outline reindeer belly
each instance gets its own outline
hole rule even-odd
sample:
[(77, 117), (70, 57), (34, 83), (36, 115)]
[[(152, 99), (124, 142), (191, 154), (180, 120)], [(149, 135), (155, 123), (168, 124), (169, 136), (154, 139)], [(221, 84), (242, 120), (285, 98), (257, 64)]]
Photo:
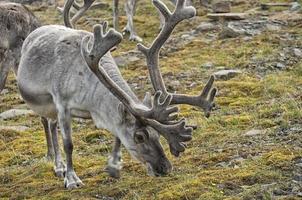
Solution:
[(22, 97), (29, 107), (35, 112), (41, 116), (48, 118), (55, 119), (57, 118), (57, 113), (56, 108), (51, 95), (47, 93), (42, 93), (32, 92), (28, 90), (24, 89), (19, 85), (19, 90)]

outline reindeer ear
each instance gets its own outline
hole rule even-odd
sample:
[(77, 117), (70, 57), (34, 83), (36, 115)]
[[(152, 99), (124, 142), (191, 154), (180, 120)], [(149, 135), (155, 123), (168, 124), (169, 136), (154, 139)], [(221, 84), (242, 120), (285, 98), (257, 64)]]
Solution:
[(118, 108), (118, 112), (121, 119), (121, 121), (122, 123), (130, 119), (131, 118), (131, 114), (129, 112), (122, 103), (119, 103)]
[(152, 98), (150, 92), (146, 92), (145, 96), (143, 100), (143, 104), (148, 107), (151, 108), (152, 106)]

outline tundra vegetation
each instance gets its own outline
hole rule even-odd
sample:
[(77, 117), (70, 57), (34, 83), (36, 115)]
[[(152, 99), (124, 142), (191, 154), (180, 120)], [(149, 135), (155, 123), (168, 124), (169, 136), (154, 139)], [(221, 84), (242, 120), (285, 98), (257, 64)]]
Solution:
[[(173, 164), (174, 169), (169, 175), (161, 177), (149, 177), (139, 163), (131, 159), (128, 153), (123, 149), (124, 164), (120, 179), (111, 179), (104, 170), (114, 142), (112, 134), (104, 130), (97, 130), (91, 120), (73, 120), (74, 167), (85, 184), (82, 188), (69, 191), (62, 188), (62, 182), (52, 173), (53, 163), (45, 160), (46, 144), (43, 128), (37, 115), (31, 114), (0, 121), (0, 198), (9, 199), (40, 198), (45, 199), (276, 199), (301, 199), (302, 161), (302, 93), (302, 23), (301, 11), (288, 14), (288, 7), (274, 7), (264, 11), (252, 11), (253, 19), (264, 17), (281, 22), (252, 36), (240, 35), (234, 38), (218, 38), (219, 30), (197, 31), (196, 27), (209, 21), (205, 16), (206, 10), (196, 2), (197, 15), (193, 20), (181, 22), (161, 52), (161, 70), (169, 91), (176, 90), (181, 93), (198, 94), (210, 75), (222, 69), (235, 69), (241, 71), (235, 77), (215, 80), (215, 85), (218, 89), (216, 100), (217, 105), (210, 118), (205, 118), (200, 110), (187, 106), (182, 106), (180, 115), (188, 118), (188, 123), (198, 125), (184, 154), (176, 158), (169, 154), (169, 146), (162, 140), (169, 159)], [(144, 56), (134, 50), (137, 44), (124, 39), (112, 55), (119, 61), (122, 74), (135, 92), (141, 97), (152, 88), (149, 80)], [(150, 43), (158, 32), (159, 22), (157, 12), (153, 6), (145, 1), (139, 1), (134, 21), (138, 35), (142, 36), (146, 43)], [(0, 113), (13, 108), (27, 108), (19, 96), (15, 77), (11, 71), (8, 78), (6, 87), (0, 96)], [(89, 9), (85, 16), (78, 21), (77, 28), (92, 31), (92, 25), (105, 20), (112, 22), (112, 8), (111, 1), (105, 0), (110, 5), (107, 10)], [(34, 5), (29, 7), (43, 24), (63, 24), (62, 16), (54, 7)], [(233, 1), (232, 10), (238, 12), (249, 12), (266, 0)], [(119, 20), (122, 28), (127, 20), (121, 8)], [(11, 129), (12, 126), (27, 126), (28, 130), (20, 131)], [(285, 0), (277, 2), (291, 2)]]

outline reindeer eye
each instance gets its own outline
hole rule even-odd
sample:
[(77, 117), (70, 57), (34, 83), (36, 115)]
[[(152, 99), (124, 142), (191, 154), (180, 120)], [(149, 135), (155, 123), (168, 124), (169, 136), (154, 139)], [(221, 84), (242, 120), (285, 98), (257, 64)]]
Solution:
[(138, 144), (145, 142), (148, 138), (148, 133), (145, 131), (137, 131), (136, 133), (135, 131), (134, 137), (134, 141)]

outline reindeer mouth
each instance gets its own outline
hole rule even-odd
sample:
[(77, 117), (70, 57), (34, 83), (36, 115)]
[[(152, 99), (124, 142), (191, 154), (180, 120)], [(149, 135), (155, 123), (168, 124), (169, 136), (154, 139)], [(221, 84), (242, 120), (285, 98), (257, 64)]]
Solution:
[(147, 173), (149, 176), (156, 177), (160, 175), (154, 171), (152, 166), (148, 161), (146, 164), (147, 169)]

